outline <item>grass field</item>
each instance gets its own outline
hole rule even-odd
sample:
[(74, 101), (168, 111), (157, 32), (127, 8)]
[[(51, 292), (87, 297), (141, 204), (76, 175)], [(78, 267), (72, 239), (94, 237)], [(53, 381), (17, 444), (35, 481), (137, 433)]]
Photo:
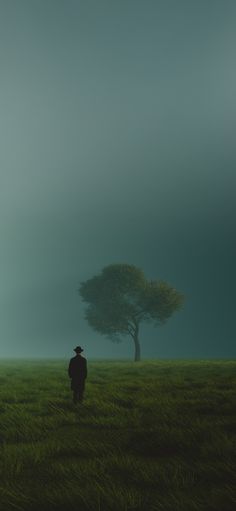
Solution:
[(6, 360), (0, 363), (0, 510), (39, 511), (63, 511), (67, 510), (86, 511), (231, 511), (236, 510), (236, 446), (235, 442), (236, 426), (236, 361), (147, 361), (138, 363), (123, 361), (88, 361), (89, 372), (83, 405), (73, 405), (70, 384), (67, 374), (67, 362), (58, 360), (43, 360), (22, 361)]

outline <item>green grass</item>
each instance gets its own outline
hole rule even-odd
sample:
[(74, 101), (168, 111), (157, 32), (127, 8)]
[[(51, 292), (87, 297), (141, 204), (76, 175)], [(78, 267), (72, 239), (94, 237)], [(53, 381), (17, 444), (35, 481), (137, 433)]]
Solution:
[(235, 460), (236, 440), (236, 361), (148, 361), (137, 363), (122, 361), (88, 361), (89, 376), (87, 381), (84, 404), (73, 406), (67, 370), (67, 362), (56, 360), (28, 360), (22, 361), (6, 360), (0, 362), (0, 511), (61, 511), (66, 509), (82, 511), (232, 511), (236, 509), (236, 465)]

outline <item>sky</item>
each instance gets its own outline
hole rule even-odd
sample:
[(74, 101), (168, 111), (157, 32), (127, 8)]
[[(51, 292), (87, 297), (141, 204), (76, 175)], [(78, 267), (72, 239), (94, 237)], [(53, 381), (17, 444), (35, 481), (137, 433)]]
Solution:
[(0, 357), (48, 357), (71, 358), (74, 346), (81, 345), (87, 358), (133, 358), (133, 342), (127, 338), (120, 344), (115, 344), (92, 330), (84, 320), (84, 306), (78, 292), (80, 283), (99, 273), (107, 264), (118, 263), (133, 264), (142, 269), (148, 279), (165, 280), (185, 295), (185, 307), (161, 327), (142, 326), (140, 339), (143, 358), (235, 358), (235, 283), (236, 154), (235, 143), (236, 105), (236, 3), (229, 0), (40, 0), (0, 0), (0, 283)]

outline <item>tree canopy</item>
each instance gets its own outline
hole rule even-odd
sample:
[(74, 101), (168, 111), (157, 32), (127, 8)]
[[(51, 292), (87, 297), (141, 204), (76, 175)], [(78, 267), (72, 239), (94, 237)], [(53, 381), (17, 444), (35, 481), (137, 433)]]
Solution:
[(79, 290), (82, 299), (87, 305), (85, 316), (90, 326), (100, 333), (116, 341), (120, 341), (123, 336), (131, 336), (134, 342), (135, 350), (135, 361), (140, 360), (139, 326), (143, 322), (153, 322), (154, 326), (164, 324), (171, 315), (182, 307), (184, 299), (183, 294), (179, 292), (164, 281), (160, 280), (147, 280), (142, 270), (133, 265), (123, 264), (112, 264), (104, 268), (101, 273), (84, 282), (81, 283)]

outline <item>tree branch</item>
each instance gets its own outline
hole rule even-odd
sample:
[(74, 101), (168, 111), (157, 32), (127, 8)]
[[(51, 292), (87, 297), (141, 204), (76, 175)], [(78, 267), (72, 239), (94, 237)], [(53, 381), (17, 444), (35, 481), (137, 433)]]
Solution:
[(131, 324), (133, 323), (128, 322), (128, 326), (127, 330), (131, 336), (133, 336), (135, 332), (135, 327)]

